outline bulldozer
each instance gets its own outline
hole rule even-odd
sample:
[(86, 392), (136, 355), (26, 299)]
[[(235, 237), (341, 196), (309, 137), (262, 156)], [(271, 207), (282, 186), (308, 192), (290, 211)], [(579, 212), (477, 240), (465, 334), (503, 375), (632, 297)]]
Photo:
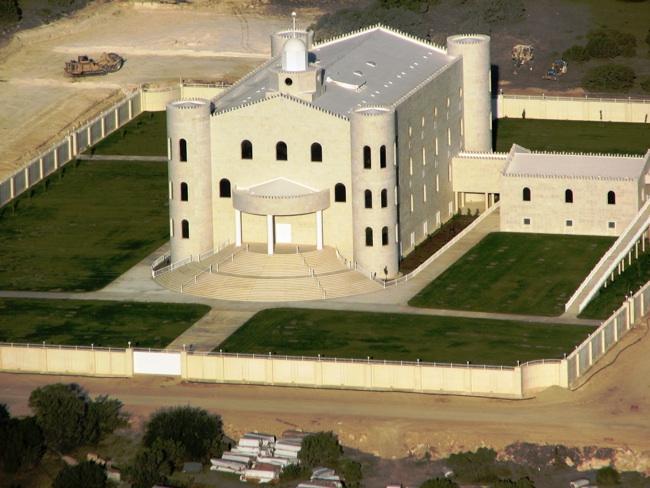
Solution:
[(118, 71), (124, 63), (124, 59), (116, 53), (103, 53), (100, 58), (96, 61), (86, 55), (80, 55), (76, 61), (72, 60), (65, 63), (64, 71), (68, 74), (74, 77), (93, 75), (104, 75), (109, 73)]
[(515, 45), (512, 50), (512, 58), (514, 62), (516, 68), (517, 68), (523, 65), (527, 62), (531, 62), (534, 58), (534, 51), (532, 45)]

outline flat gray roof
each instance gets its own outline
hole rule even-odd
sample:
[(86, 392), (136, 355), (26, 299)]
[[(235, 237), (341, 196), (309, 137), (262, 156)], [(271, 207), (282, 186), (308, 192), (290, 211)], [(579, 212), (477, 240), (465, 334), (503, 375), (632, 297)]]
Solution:
[[(443, 49), (383, 27), (374, 27), (314, 46), (310, 52), (310, 58), (315, 57), (314, 66), (324, 69), (325, 93), (313, 102), (313, 106), (347, 117), (352, 109), (361, 105), (392, 105), (455, 59)], [(281, 65), (281, 57), (276, 57), (221, 96), (214, 99), (217, 112), (230, 109), (266, 98), (269, 70)]]
[(564, 154), (515, 152), (511, 160), (504, 170), (505, 176), (521, 175), (547, 177), (582, 178), (635, 179), (642, 176), (646, 162), (646, 157), (585, 154)]

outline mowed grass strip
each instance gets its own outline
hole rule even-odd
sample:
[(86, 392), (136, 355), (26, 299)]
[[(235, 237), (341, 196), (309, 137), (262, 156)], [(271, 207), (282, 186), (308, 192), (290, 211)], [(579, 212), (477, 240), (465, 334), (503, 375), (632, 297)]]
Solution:
[(547, 316), (556, 316), (564, 313), (564, 305), (605, 252), (614, 243), (614, 238), (606, 237), (505, 233), (491, 233), (439, 277), (412, 298), (409, 304), (417, 307)]
[(645, 154), (648, 150), (650, 138), (650, 124), (571, 121), (503, 118), (494, 121), (493, 128), (493, 136), (496, 142), (495, 149), (500, 152), (508, 152), (515, 143), (525, 148), (536, 151), (559, 152), (575, 152), (621, 154)]
[(146, 156), (167, 156), (167, 147), (166, 112), (146, 112), (140, 115), (111, 134), (92, 148), (86, 151), (96, 155)]
[(209, 311), (211, 307), (195, 304), (178, 304), (76, 300), (16, 299), (1, 298), (0, 303), (0, 340), (6, 342), (40, 344), (44, 341), (48, 344), (113, 347), (127, 347), (129, 340), (134, 347), (164, 348)]
[(4, 207), (0, 214), (0, 289), (44, 291), (87, 291), (102, 288), (163, 244), (169, 237), (168, 223), (167, 168), (165, 164), (145, 162), (85, 161), (63, 169), (63, 175), (56, 174), (48, 178), (49, 185), (39, 184), (20, 198), (15, 209), (12, 203)]
[(493, 365), (516, 365), (518, 360), (523, 362), (538, 359), (562, 358), (564, 353), (569, 353), (593, 331), (594, 327), (528, 323), (507, 321), (431, 316), (278, 308), (260, 311), (215, 349), (228, 352), (306, 356), (315, 357), (319, 354), (329, 357), (365, 359), (369, 356), (376, 360), (413, 361), (419, 359), (427, 362), (488, 364)]

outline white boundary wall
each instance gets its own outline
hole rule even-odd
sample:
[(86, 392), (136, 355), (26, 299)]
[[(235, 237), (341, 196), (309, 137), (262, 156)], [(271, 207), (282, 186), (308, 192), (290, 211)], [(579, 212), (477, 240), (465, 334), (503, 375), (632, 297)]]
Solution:
[(521, 118), (524, 113), (526, 118), (537, 119), (616, 122), (650, 123), (650, 100), (627, 98), (622, 98), (570, 97), (510, 95), (499, 94), (493, 101), (493, 113), (496, 118)]

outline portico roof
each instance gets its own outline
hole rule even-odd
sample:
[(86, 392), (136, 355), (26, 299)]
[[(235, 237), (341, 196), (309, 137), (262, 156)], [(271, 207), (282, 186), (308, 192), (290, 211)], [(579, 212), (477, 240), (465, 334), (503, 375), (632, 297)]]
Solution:
[(328, 208), (330, 204), (330, 189), (318, 190), (284, 177), (280, 177), (249, 187), (236, 187), (233, 192), (233, 206), (238, 210), (248, 213), (263, 215), (294, 215), (311, 213)]

